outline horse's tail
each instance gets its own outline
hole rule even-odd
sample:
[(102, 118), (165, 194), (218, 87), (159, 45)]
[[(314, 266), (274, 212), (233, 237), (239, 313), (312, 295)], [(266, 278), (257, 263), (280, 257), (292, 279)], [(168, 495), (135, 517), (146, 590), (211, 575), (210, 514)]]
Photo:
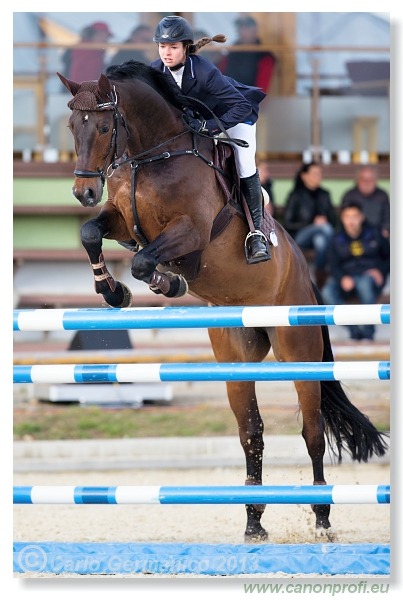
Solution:
[[(324, 421), (325, 433), (330, 450), (341, 463), (342, 457), (342, 451), (346, 450), (354, 460), (367, 462), (373, 455), (384, 456), (389, 447), (385, 440), (387, 434), (379, 432), (374, 426), (366, 415), (362, 413), (350, 402), (339, 381), (321, 381), (321, 409)], [(329, 330), (327, 326), (321, 326), (324, 345), (322, 362), (333, 362), (334, 358), (329, 335)], [(318, 303), (323, 305), (323, 300), (318, 289), (314, 286), (315, 295)]]

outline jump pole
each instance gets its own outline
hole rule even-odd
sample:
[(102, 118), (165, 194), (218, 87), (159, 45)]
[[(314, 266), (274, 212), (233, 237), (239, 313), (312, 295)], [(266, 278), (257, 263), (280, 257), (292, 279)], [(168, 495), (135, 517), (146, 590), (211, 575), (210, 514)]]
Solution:
[(15, 486), (13, 492), (13, 504), (74, 504), (78, 505), (89, 504), (251, 504), (255, 503), (274, 504), (390, 504), (390, 485), (325, 485), (321, 486), (303, 485), (299, 486), (122, 486), (101, 487), (87, 486)]
[(13, 369), (14, 383), (143, 383), (193, 381), (304, 381), (367, 380), (390, 380), (390, 361), (340, 361), (325, 363), (321, 362), (283, 363), (272, 362), (256, 363), (185, 363), (112, 364), (15, 365)]
[(255, 306), (183, 307), (138, 308), (132, 307), (120, 309), (109, 308), (69, 309), (22, 309), (13, 311), (13, 331), (39, 331), (133, 329), (247, 327), (332, 325), (390, 324), (390, 304), (375, 304), (373, 305), (327, 305), (287, 306)]

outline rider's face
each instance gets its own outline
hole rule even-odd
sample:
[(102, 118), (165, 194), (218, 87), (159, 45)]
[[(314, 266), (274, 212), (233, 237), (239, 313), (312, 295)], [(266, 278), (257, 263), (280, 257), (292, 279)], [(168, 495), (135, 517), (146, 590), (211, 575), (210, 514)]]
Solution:
[(186, 57), (185, 48), (183, 42), (177, 42), (175, 43), (159, 43), (159, 55), (164, 65), (170, 68), (174, 67), (179, 64), (185, 62)]

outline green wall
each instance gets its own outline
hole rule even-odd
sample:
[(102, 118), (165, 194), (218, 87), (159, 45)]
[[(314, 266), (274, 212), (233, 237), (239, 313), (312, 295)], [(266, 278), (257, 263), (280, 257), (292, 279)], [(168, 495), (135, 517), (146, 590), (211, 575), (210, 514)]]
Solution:
[[(20, 215), (15, 216), (13, 225), (14, 249), (21, 249), (31, 248), (36, 249), (70, 249), (81, 248), (80, 229), (82, 223), (92, 217), (85, 215), (45, 215), (32, 216)], [(14, 205), (36, 205), (81, 206), (74, 196), (71, 191), (73, 178), (61, 179), (15, 178), (14, 183)], [(351, 180), (330, 180), (323, 181), (323, 187), (329, 190), (334, 204), (339, 205), (343, 194), (353, 185)], [(274, 199), (277, 206), (283, 206), (294, 182), (289, 179), (279, 179), (274, 181), (273, 186)], [(115, 241), (104, 240), (105, 248), (119, 249), (120, 247)], [(386, 180), (382, 180), (378, 184), (390, 194), (390, 182)], [(107, 193), (105, 187), (104, 201)], [(94, 215), (98, 212), (95, 208)]]
[[(58, 250), (61, 249), (78, 249), (82, 248), (80, 236), (80, 228), (82, 223), (91, 218), (87, 215), (83, 220), (75, 216), (58, 216), (50, 215), (36, 216), (18, 216), (14, 218), (13, 231), (13, 243), (14, 249), (22, 250), (27, 249), (41, 250), (52, 249)], [(103, 243), (104, 248), (117, 249), (123, 249), (115, 240), (104, 240)]]
[[(83, 212), (82, 216), (78, 215), (45, 215), (47, 214), (29, 216), (25, 215), (15, 215), (13, 222), (14, 249), (78, 249), (82, 247), (80, 237), (80, 228), (82, 223), (92, 218)], [(73, 175), (71, 178), (56, 179), (20, 178), (15, 178), (13, 184), (13, 201), (15, 206), (75, 206), (79, 209), (81, 204), (72, 194)], [(121, 247), (115, 242), (107, 240), (103, 246), (118, 249)], [(94, 209), (94, 216), (98, 213), (99, 207)], [(103, 200), (105, 200), (107, 193), (105, 188)], [(53, 168), (49, 164), (49, 169)]]
[[(336, 206), (340, 205), (344, 193), (354, 185), (351, 179), (344, 180), (336, 179), (338, 180), (327, 179), (322, 182), (322, 186), (330, 192), (333, 204)], [(280, 180), (274, 180), (273, 185), (273, 192), (276, 205), (280, 206), (284, 206), (288, 195), (293, 185), (293, 181), (282, 179)], [(390, 180), (379, 180), (379, 186), (389, 194), (390, 194)]]
[[(72, 194), (73, 179), (73, 173), (71, 178), (61, 179), (15, 178), (13, 182), (13, 201), (14, 205), (74, 205), (80, 206), (79, 202)], [(106, 187), (104, 193), (104, 199), (106, 199)], [(50, 163), (49, 169), (53, 168)]]

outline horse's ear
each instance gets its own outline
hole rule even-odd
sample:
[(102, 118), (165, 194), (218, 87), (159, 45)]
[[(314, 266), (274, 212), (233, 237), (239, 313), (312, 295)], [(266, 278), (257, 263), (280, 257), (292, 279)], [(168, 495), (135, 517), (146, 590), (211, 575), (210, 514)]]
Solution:
[(58, 72), (57, 73), (57, 74), (62, 83), (71, 93), (74, 97), (76, 95), (80, 87), (80, 84), (68, 79), (62, 75)]
[(99, 78), (98, 83), (98, 88), (100, 93), (102, 97), (109, 97), (112, 90), (112, 87), (110, 82), (106, 75), (102, 73)]

